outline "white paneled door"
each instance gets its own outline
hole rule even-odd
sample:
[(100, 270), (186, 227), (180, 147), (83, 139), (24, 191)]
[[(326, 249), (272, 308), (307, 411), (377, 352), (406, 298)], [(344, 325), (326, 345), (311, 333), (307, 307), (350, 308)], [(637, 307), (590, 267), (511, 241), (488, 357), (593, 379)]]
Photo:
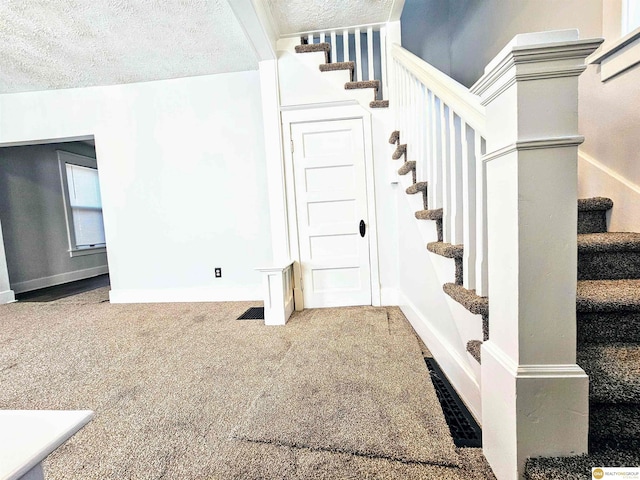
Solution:
[(303, 295), (305, 308), (360, 305), (371, 305), (371, 278), (370, 269), (367, 199), (364, 140), (362, 119), (342, 120), (291, 124), (299, 248)]

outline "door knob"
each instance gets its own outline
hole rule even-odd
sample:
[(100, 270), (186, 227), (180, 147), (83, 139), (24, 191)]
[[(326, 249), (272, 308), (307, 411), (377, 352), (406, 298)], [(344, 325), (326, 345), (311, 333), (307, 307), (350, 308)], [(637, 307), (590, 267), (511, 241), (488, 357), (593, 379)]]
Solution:
[(364, 237), (366, 232), (366, 226), (364, 220), (361, 220), (359, 226), (359, 230), (361, 237)]

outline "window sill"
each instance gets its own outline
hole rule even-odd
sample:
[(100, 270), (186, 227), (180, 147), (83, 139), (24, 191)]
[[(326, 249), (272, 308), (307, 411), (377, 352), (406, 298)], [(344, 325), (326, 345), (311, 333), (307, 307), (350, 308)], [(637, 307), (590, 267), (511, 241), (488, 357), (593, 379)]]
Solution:
[(634, 66), (640, 62), (640, 27), (610, 45), (604, 46), (602, 51), (593, 54), (586, 60), (590, 64), (600, 64), (601, 79), (603, 82)]
[(69, 251), (70, 257), (75, 257), (98, 254), (106, 253), (106, 247), (97, 247), (78, 249), (74, 249)]

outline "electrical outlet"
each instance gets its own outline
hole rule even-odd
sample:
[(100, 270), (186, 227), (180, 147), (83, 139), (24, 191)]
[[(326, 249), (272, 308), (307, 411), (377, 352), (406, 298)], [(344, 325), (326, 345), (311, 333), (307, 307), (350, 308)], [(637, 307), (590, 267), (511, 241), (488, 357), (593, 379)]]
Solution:
[(215, 278), (221, 278), (222, 276), (222, 272), (220, 267), (216, 267), (214, 270), (215, 274)]

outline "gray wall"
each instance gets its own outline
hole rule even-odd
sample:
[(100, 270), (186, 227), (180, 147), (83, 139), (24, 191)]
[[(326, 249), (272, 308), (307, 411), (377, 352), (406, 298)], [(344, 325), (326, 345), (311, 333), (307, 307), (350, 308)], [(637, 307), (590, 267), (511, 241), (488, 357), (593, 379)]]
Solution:
[[(9, 276), (12, 288), (22, 283), (107, 265), (106, 253), (71, 258), (68, 252), (69, 248), (57, 155), (55, 150), (59, 149), (95, 158), (95, 149), (89, 145), (75, 142), (71, 143), (0, 148), (0, 220), (3, 231)], [(51, 282), (60, 281), (61, 277), (54, 277)]]
[(423, 59), (446, 74), (450, 75), (451, 57), (450, 59), (451, 30), (450, 17), (454, 15), (462, 1), (458, 0), (406, 0), (401, 18), (402, 46), (406, 49)]
[(602, 26), (602, 0), (466, 0), (458, 12), (450, 17), (451, 29), (451, 43), (450, 47), (451, 63), (451, 76), (466, 86), (471, 86), (482, 74), (487, 63), (518, 33), (522, 33), (575, 28), (579, 29), (582, 38), (601, 36)]

